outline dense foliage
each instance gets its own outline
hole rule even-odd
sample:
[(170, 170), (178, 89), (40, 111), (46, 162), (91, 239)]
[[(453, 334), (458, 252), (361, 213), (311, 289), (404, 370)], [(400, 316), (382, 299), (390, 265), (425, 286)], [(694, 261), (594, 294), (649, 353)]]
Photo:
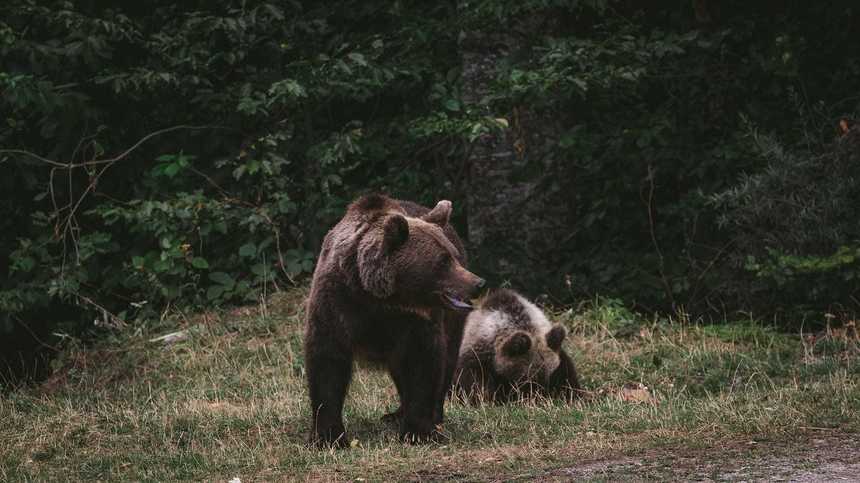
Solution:
[[(308, 275), (321, 237), (356, 193), (378, 190), (427, 203), (443, 196), (455, 200), (456, 224), (468, 224), (467, 193), (481, 177), (463, 175), (471, 141), (492, 130), (509, 130), (526, 163), (517, 174), (540, 185), (552, 236), (516, 255), (524, 268), (516, 273), (484, 274), (568, 301), (595, 293), (616, 296), (647, 309), (734, 310), (857, 310), (859, 253), (856, 144), (840, 141), (859, 114), (860, 10), (852, 1), (818, 2), (638, 2), (618, 0), (485, 0), (473, 2), (251, 0), (171, 2), (8, 0), (0, 8), (0, 169), (0, 331), (46, 307), (78, 307), (109, 325), (156, 313), (171, 305), (204, 305), (252, 299)], [(492, 90), (479, 102), (467, 103), (460, 97), (461, 32), (478, 30), (511, 40), (505, 63), (494, 66)], [(492, 253), (474, 253), (477, 266)]]
[[(820, 310), (835, 305), (856, 312), (858, 289), (854, 256), (858, 241), (855, 212), (860, 191), (851, 146), (836, 149), (837, 141), (854, 124), (858, 113), (857, 82), (860, 78), (860, 45), (849, 39), (860, 32), (860, 12), (851, 2), (692, 2), (639, 5), (635, 2), (567, 2), (559, 9), (537, 1), (488, 11), (499, 15), (499, 30), (526, 31), (508, 65), (500, 66), (492, 106), (496, 112), (528, 113), (529, 125), (521, 126), (519, 138), (528, 161), (520, 174), (541, 184), (544, 210), (556, 224), (544, 234), (545, 246), (530, 245), (535, 252), (519, 259), (543, 262), (524, 286), (560, 285), (567, 274), (575, 294), (610, 293), (652, 309), (685, 307), (698, 312), (711, 308), (720, 313), (741, 307), (768, 314), (785, 310)], [(793, 259), (808, 261), (806, 269), (789, 269), (780, 279), (770, 267)], [(765, 223), (764, 216), (779, 219), (781, 223)], [(810, 243), (790, 243), (793, 238), (804, 238)], [(771, 148), (761, 145), (769, 137)]]
[[(254, 298), (270, 286), (289, 282), (311, 271), (318, 240), (358, 187), (418, 186), (419, 171), (400, 170), (398, 163), (422, 146), (410, 132), (410, 120), (443, 104), (448, 81), (444, 73), (456, 64), (455, 47), (438, 20), (452, 16), (445, 7), (398, 8), (344, 1), (338, 8), (298, 2), (159, 2), (118, 7), (110, 2), (22, 2), (3, 7), (3, 71), (0, 75), (6, 121), (0, 134), (4, 147), (27, 149), (57, 164), (19, 153), (6, 155), (5, 198), (3, 247), (6, 277), (0, 301), (4, 313), (15, 313), (60, 297), (128, 318), (142, 309), (162, 310), (166, 303), (197, 304)], [(118, 154), (151, 136), (126, 155)]]

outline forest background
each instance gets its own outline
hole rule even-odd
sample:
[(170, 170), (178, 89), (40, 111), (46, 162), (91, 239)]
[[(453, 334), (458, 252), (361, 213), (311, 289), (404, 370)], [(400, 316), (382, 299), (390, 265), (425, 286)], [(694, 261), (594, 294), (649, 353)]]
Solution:
[(248, 302), (308, 279), (321, 239), (354, 197), (374, 190), (431, 205), (442, 198), (454, 201), (454, 223), (467, 240), (472, 268), (495, 284), (506, 283), (549, 304), (568, 305), (601, 296), (643, 312), (722, 320), (749, 313), (787, 328), (853, 319), (860, 303), (860, 130), (854, 127), (860, 111), (860, 11), (856, 2), (559, 0), (395, 1), (153, 1), (141, 2), (8, 0), (0, 8), (0, 348), (7, 367), (40, 347), (57, 345), (63, 334), (96, 338), (108, 328), (158, 316), (169, 307), (193, 309)]

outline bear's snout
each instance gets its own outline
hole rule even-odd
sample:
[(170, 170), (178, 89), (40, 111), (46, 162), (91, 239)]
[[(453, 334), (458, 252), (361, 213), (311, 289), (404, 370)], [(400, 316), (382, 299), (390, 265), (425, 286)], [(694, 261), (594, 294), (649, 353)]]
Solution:
[(462, 282), (464, 295), (470, 298), (476, 296), (479, 290), (485, 286), (486, 282), (483, 278), (480, 277), (462, 267), (458, 267), (458, 275)]
[(441, 297), (443, 303), (451, 308), (461, 310), (471, 310), (473, 307), (468, 301), (476, 296), (478, 292), (485, 284), (485, 280), (464, 268), (459, 264), (455, 264), (450, 274), (445, 280), (442, 285), (442, 289), (438, 293)]

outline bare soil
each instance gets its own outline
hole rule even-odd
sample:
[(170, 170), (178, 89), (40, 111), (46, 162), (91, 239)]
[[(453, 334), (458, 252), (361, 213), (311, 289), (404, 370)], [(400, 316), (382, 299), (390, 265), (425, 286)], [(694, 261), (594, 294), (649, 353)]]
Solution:
[(822, 429), (813, 431), (791, 442), (740, 441), (718, 447), (700, 448), (671, 448), (648, 450), (645, 454), (595, 460), (548, 471), (539, 475), (532, 475), (522, 479), (544, 481), (582, 480), (601, 481), (633, 480), (692, 481), (781, 481), (804, 482), (860, 481), (860, 436)]

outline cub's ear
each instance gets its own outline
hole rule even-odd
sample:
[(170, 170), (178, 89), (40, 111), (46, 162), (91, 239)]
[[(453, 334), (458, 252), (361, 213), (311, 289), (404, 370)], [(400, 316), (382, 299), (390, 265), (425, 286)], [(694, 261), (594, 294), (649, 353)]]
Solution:
[(503, 342), (501, 350), (504, 355), (510, 357), (516, 357), (527, 353), (531, 347), (531, 339), (527, 333), (519, 331), (511, 335)]
[(565, 328), (561, 325), (555, 325), (551, 330), (547, 332), (546, 337), (546, 341), (548, 346), (554, 351), (559, 351), (561, 347), (563, 341), (567, 334)]
[(421, 217), (424, 221), (441, 226), (448, 224), (452, 209), (452, 205), (450, 201), (446, 200), (440, 200), (432, 210)]
[(395, 214), (386, 219), (383, 226), (383, 249), (389, 253), (395, 250), (405, 243), (409, 235), (409, 228), (407, 220), (401, 215)]

